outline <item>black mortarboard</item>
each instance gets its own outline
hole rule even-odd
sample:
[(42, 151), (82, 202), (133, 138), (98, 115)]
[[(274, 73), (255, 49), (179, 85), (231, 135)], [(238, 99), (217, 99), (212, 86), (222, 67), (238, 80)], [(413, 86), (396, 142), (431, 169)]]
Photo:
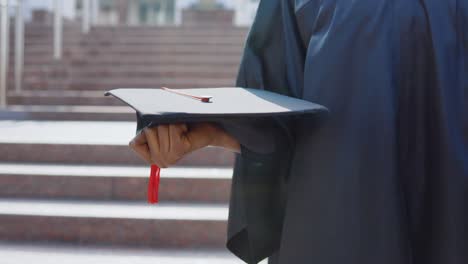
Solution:
[[(109, 91), (105, 95), (111, 95), (119, 99), (136, 110), (138, 118), (137, 130), (150, 126), (166, 123), (197, 122), (206, 121), (225, 123), (233, 119), (243, 119), (308, 114), (319, 114), (328, 111), (325, 107), (307, 101), (294, 98), (263, 90), (231, 87), (226, 88), (170, 89), (166, 88), (158, 89), (117, 89)], [(159, 167), (152, 164), (148, 190), (148, 202), (153, 203), (158, 203)]]
[(224, 118), (235, 118), (266, 117), (288, 115), (296, 115), (312, 113), (322, 113), (327, 111), (325, 107), (307, 101), (294, 98), (263, 90), (245, 88), (230, 87), (226, 88), (208, 88), (186, 89), (117, 89), (107, 92), (106, 95), (111, 95), (119, 99), (136, 110), (139, 116), (139, 122), (145, 123), (145, 125), (154, 125), (164, 123), (208, 121), (218, 121)]

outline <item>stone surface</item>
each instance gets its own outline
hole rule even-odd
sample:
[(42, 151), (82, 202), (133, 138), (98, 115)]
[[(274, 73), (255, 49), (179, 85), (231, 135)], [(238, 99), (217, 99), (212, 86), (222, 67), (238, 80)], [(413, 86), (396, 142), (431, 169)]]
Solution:
[(170, 204), (148, 205), (129, 203), (109, 203), (65, 201), (48, 201), (0, 199), (0, 240), (9, 241), (53, 242), (83, 245), (98, 245), (121, 246), (141, 248), (223, 248), (226, 241), (227, 215), (228, 211), (226, 206)]
[(88, 145), (115, 145), (126, 146), (135, 133), (136, 126), (135, 122), (75, 122), (71, 121), (67, 122), (27, 121), (0, 121), (0, 143), (41, 144), (65, 144)]
[[(135, 154), (128, 146), (118, 145), (61, 144), (59, 143), (41, 144), (29, 143), (25, 144), (17, 143), (0, 143), (0, 161), (5, 162), (47, 163), (80, 164), (86, 164), (90, 165), (99, 164), (130, 165), (145, 165), (146, 163)], [(203, 166), (207, 167), (212, 166), (218, 167), (225, 166), (232, 166), (234, 158), (233, 154), (218, 148), (206, 148), (191, 153), (179, 161), (176, 165), (181, 166)]]
[[(50, 27), (27, 24), (25, 42), (25, 63), (23, 85), (26, 90), (41, 90), (46, 89), (69, 90), (103, 90), (121, 87), (138, 87), (151, 88), (165, 86), (176, 88), (199, 87), (218, 87), (234, 85), (245, 39), (247, 32), (247, 28), (238, 28), (217, 23), (215, 28), (177, 27), (150, 28), (138, 27), (133, 28), (121, 27), (116, 28), (100, 27), (93, 27), (90, 33), (84, 35), (80, 33), (79, 27), (65, 26), (64, 35), (63, 58), (59, 63), (53, 59), (51, 47), (53, 43), (52, 31)], [(181, 66), (188, 65), (202, 68), (198, 72), (181, 70)], [(232, 20), (232, 15), (221, 10), (218, 17), (222, 20)], [(13, 69), (10, 70), (9, 87), (13, 88)], [(205, 16), (194, 11), (193, 18), (197, 17), (202, 20)], [(117, 66), (127, 66), (126, 71), (118, 70)], [(14, 47), (10, 53), (10, 59), (13, 64)], [(128, 66), (140, 66), (134, 70), (128, 70)], [(160, 67), (168, 67), (162, 71)], [(140, 68), (146, 66), (146, 71)]]
[(241, 264), (244, 263), (225, 250), (134, 250), (114, 248), (112, 249), (108, 248), (65, 246), (49, 244), (44, 245), (24, 244), (0, 244), (0, 252), (2, 264), (20, 264), (29, 263), (52, 264)]
[(79, 105), (75, 106), (71, 105), (9, 105), (7, 108), (0, 110), (0, 120), (39, 120), (54, 121), (52, 120), (61, 121), (80, 121), (78, 120), (87, 121), (136, 121), (136, 117), (135, 113), (131, 108), (124, 106), (85, 106)]
[(8, 94), (8, 105), (73, 105), (78, 106), (78, 105), (101, 106), (124, 106), (125, 104), (120, 101), (110, 97), (101, 96), (106, 92), (104, 91), (50, 91), (45, 90), (41, 91), (24, 91), (20, 93), (14, 92), (13, 91)]
[[(90, 166), (35, 164), (0, 164), (0, 197), (64, 199), (108, 200), (135, 201), (145, 202), (147, 198), (147, 185), (149, 173), (149, 167), (95, 166)], [(192, 168), (182, 167), (176, 168), (163, 169), (161, 174), (160, 193), (160, 201), (166, 202), (229, 203), (232, 170), (225, 168)]]
[[(128, 146), (128, 142), (134, 137), (135, 124), (131, 122), (51, 122), (29, 121), (0, 121), (0, 162), (47, 163), (88, 164), (142, 165), (146, 164)], [(218, 148), (207, 148), (190, 153), (176, 164), (182, 166), (232, 166), (234, 155), (228, 151)]]
[[(0, 121), (0, 162), (12, 162), (0, 164), (0, 207), (0, 239), (8, 244), (0, 244), (1, 263), (13, 264), (20, 263), (114, 263), (164, 263), (168, 264), (193, 263), (241, 263), (225, 250), (227, 209), (233, 154), (213, 148), (194, 153), (179, 163), (180, 166), (196, 166), (196, 168), (178, 168), (163, 170), (160, 190), (162, 205), (150, 206), (145, 203), (148, 167), (126, 146), (136, 131), (134, 122), (108, 122), (113, 121), (134, 121), (136, 115), (117, 101), (102, 96), (103, 91), (119, 87), (153, 88), (163, 86), (174, 88), (233, 86), (248, 29), (219, 25), (203, 27), (93, 27), (89, 34), (83, 35), (79, 25), (72, 26), (65, 22), (64, 39), (64, 58), (59, 64), (52, 57), (53, 33), (51, 26), (28, 24), (26, 28), (24, 91), (18, 94), (13, 92), (13, 67), (9, 74), (9, 104), (20, 105), (0, 114), (3, 119), (98, 120), (107, 122), (20, 122)], [(108, 249), (78, 248), (84, 245), (103, 246)], [(9, 58), (13, 64), (14, 44)], [(129, 250), (129, 248), (150, 248), (151, 250)], [(16, 243), (36, 243), (31, 247)], [(224, 168), (207, 169), (211, 166)]]

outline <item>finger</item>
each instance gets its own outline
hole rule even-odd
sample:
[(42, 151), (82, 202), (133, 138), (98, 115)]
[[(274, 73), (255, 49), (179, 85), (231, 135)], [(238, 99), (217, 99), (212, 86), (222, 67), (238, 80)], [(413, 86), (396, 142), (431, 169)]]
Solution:
[(132, 148), (137, 154), (147, 162), (149, 163), (153, 163), (152, 162), (151, 156), (149, 148), (147, 144), (140, 144), (142, 145), (137, 145)]
[(189, 130), (186, 134), (187, 140), (190, 142), (191, 146), (191, 150), (195, 150), (208, 146), (212, 140), (212, 137), (216, 131), (216, 127), (208, 123), (196, 123), (191, 125)]
[(188, 125), (185, 123), (179, 123), (181, 124), (176, 124), (178, 128), (179, 129), (180, 129), (182, 133), (184, 133), (188, 132)]
[(156, 127), (154, 128), (145, 128), (144, 131), (147, 140), (152, 162), (157, 164), (158, 166), (162, 168), (166, 168), (167, 166), (163, 155), (161, 155), (159, 138), (158, 137), (158, 131)]
[[(167, 145), (167, 152), (165, 155), (166, 160), (169, 166), (177, 162), (184, 154), (185, 149), (181, 143), (181, 134), (184, 134), (183, 130), (187, 128), (182, 125), (178, 124), (169, 124), (162, 130), (158, 130), (158, 133), (165, 133), (167, 129), (167, 136), (164, 140)], [(160, 139), (162, 141), (161, 136)]]
[(159, 125), (157, 128), (158, 136), (160, 147), (160, 151), (161, 153), (166, 154), (170, 152), (170, 142), (169, 129), (169, 125)]
[(179, 159), (185, 154), (189, 151), (190, 147), (188, 140), (186, 140), (185, 133), (186, 133), (188, 129), (186, 124), (171, 124), (169, 127), (169, 134), (171, 150), (171, 153), (175, 159)]
[(139, 145), (144, 144), (148, 143), (147, 142), (146, 136), (144, 132), (143, 131), (142, 129), (132, 140), (130, 143), (130, 145), (135, 144)]
[(170, 130), (170, 134), (173, 133), (178, 134), (182, 134), (187, 132), (188, 131), (188, 127), (187, 124), (183, 123), (176, 123), (174, 124), (170, 124), (169, 126)]
[(146, 161), (150, 163), (151, 163), (151, 157), (149, 149), (147, 144), (146, 137), (144, 133), (140, 132), (139, 134), (135, 136), (135, 138), (130, 141), (129, 145), (131, 149), (135, 151), (138, 155)]

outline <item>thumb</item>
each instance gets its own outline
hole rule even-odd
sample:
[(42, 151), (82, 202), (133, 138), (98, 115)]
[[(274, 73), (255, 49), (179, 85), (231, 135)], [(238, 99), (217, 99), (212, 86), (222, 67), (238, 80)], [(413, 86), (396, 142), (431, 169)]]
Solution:
[(186, 132), (186, 137), (189, 142), (191, 146), (191, 151), (203, 148), (210, 145), (214, 140), (216, 136), (219, 129), (218, 127), (210, 123), (197, 123), (189, 125), (189, 129), (187, 133)]

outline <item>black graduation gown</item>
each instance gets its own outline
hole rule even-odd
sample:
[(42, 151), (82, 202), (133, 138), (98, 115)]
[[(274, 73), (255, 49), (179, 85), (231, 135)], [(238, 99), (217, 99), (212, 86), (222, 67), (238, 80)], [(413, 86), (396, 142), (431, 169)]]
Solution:
[(247, 41), (238, 79), (239, 86), (260, 88), (305, 99), (326, 106), (331, 111), (326, 119), (314, 118), (259, 120), (251, 124), (239, 124), (226, 128), (241, 141), (242, 154), (237, 157), (233, 180), (228, 231), (228, 248), (247, 263), (255, 263), (276, 252), (276, 262), (283, 264), (313, 263), (318, 264), (455, 264), (468, 263), (468, 0), (263, 0)]

